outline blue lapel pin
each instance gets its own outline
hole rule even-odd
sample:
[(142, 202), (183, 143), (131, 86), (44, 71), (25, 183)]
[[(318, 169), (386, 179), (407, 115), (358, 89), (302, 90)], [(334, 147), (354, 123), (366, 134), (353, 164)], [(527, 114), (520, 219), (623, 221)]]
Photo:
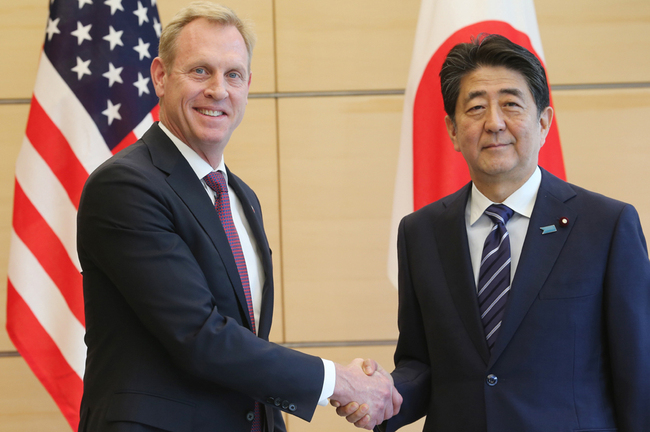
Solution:
[(550, 225), (548, 226), (540, 227), (540, 228), (542, 231), (542, 235), (553, 233), (557, 231), (557, 229), (555, 225)]

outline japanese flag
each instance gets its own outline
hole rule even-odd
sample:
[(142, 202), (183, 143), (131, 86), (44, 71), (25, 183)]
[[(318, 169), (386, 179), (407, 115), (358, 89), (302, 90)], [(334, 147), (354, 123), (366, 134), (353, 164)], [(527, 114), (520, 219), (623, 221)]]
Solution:
[[(450, 50), (455, 44), (468, 42), (482, 33), (499, 34), (526, 48), (537, 56), (544, 65), (544, 58), (533, 1), (529, 0), (422, 0), (405, 97), (391, 228), (388, 267), (389, 279), (397, 287), (397, 266), (396, 241), (398, 224), (402, 217), (459, 189), (470, 180), (468, 169), (460, 153), (455, 152), (447, 131), (444, 120), (445, 114), (440, 86), (439, 74), (443, 61)], [(556, 120), (555, 119), (540, 154), (539, 164), (560, 178), (566, 178)]]

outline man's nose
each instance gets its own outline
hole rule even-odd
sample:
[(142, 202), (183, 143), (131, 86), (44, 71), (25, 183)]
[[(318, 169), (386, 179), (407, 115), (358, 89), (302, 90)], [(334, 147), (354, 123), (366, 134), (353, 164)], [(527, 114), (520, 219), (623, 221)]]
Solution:
[(225, 81), (223, 77), (215, 75), (208, 81), (207, 86), (205, 90), (205, 96), (217, 100), (221, 100), (227, 98), (229, 95), (227, 90), (225, 86)]
[(504, 131), (506, 127), (504, 116), (502, 111), (497, 107), (489, 107), (486, 116), (485, 127), (486, 131), (493, 133)]

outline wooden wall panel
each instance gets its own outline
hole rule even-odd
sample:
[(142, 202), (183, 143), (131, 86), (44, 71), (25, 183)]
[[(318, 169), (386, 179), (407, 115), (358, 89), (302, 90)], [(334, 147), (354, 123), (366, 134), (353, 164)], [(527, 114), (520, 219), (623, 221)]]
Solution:
[[(417, 0), (379, 4), (370, 0), (354, 2), (322, 2), (295, 0), (278, 0), (276, 4), (278, 49), (278, 79), (280, 91), (346, 90), (403, 88), (406, 80), (419, 4)], [(598, 1), (580, 0), (568, 3), (558, 0), (536, 0), (536, 8), (550, 79), (555, 84), (647, 81), (650, 77), (650, 43), (645, 36), (650, 30), (650, 3), (644, 0)], [(31, 95), (47, 18), (47, 3), (39, 0), (12, 1), (0, 1), (0, 52), (5, 59), (11, 59), (0, 64), (0, 76), (12, 76), (11, 80), (0, 80), (0, 98), (27, 98)], [(256, 2), (233, 0), (224, 2), (243, 17), (253, 21), (258, 38), (253, 61), (254, 78), (251, 91), (260, 93), (275, 92), (273, 3), (269, 0)], [(163, 25), (189, 0), (169, 0), (157, 3)]]
[(6, 315), (7, 265), (9, 257), (9, 245), (12, 228), (13, 196), (14, 190), (15, 164), (25, 131), (29, 105), (0, 105), (0, 129), (2, 133), (0, 137), (0, 329), (0, 352), (15, 350), (6, 332)]
[(648, 118), (650, 118), (650, 89), (635, 89), (633, 90), (600, 90), (555, 92), (554, 97), (568, 180), (586, 188), (629, 203), (634, 205), (638, 211), (647, 237), (650, 232), (650, 183), (647, 178), (650, 161), (650, 144), (647, 131)]
[[(317, 341), (382, 340), (396, 338), (397, 293), (386, 278), (388, 232), (402, 108), (401, 96), (359, 96), (264, 99), (251, 99), (245, 119), (226, 150), (227, 164), (258, 193), (264, 212), (266, 230), (274, 253), (276, 300), (273, 341)], [(401, 1), (225, 0), (240, 16), (252, 20), (259, 40), (253, 57), (251, 93), (403, 90), (406, 83), (420, 0)], [(554, 96), (569, 181), (635, 205), (646, 230), (650, 230), (650, 191), (646, 175), (650, 152), (644, 126), (650, 113), (650, 88), (628, 90), (554, 91)], [(650, 3), (646, 0), (534, 0), (551, 84), (650, 82)], [(30, 98), (47, 19), (47, 0), (0, 0), (0, 90), (0, 99)], [(0, 431), (68, 431), (67, 423), (20, 357), (0, 357)], [(29, 105), (0, 105), (0, 247), (0, 351), (14, 351), (5, 331), (6, 276), (13, 195), (14, 165), (24, 132)], [(355, 356), (376, 358), (390, 370), (394, 346), (343, 346), (305, 350), (345, 364)], [(312, 424), (288, 417), (289, 432), (355, 430), (329, 408), (318, 408)], [(162, 24), (191, 0), (158, 0)], [(405, 430), (421, 430), (422, 422)]]
[(397, 293), (388, 280), (386, 273), (389, 228), (403, 98), (399, 96), (356, 97), (279, 99), (279, 108), (281, 204), (285, 306), (286, 341), (331, 341), (389, 339), (397, 337), (396, 320)]
[(556, 84), (612, 83), (617, 82), (650, 82), (650, 40), (647, 36), (650, 32), (650, 3), (646, 0), (536, 0), (535, 4), (550, 82)]
[[(394, 344), (386, 346), (357, 346), (335, 347), (302, 349), (301, 351), (337, 362), (344, 365), (348, 364), (355, 358), (373, 358), (387, 370), (392, 370), (393, 366), (393, 355), (395, 348)], [(329, 432), (333, 431), (350, 432), (361, 430), (349, 423), (343, 418), (339, 417), (333, 407), (328, 406), (326, 407), (317, 407), (312, 421), (308, 423), (303, 420), (296, 417), (290, 416), (286, 419), (287, 423), (287, 427), (290, 432)], [(422, 431), (424, 419), (400, 429), (400, 432), (415, 432)]]
[[(235, 11), (239, 17), (252, 23), (257, 37), (257, 42), (254, 52), (252, 63), (253, 78), (251, 86), (251, 93), (271, 93), (275, 91), (275, 73), (274, 40), (273, 0), (225, 0), (216, 2), (229, 7)], [(183, 7), (191, 3), (191, 0), (158, 0), (157, 3), (162, 24), (166, 25), (174, 15)]]
[(56, 405), (21, 357), (0, 357), (0, 399), (0, 432), (70, 432), (70, 427)]
[(306, 91), (398, 89), (405, 88), (420, 0), (385, 1), (367, 0), (342, 0), (320, 1), (314, 0), (276, 0), (278, 90), (283, 92)]
[(40, 52), (44, 41), (48, 14), (48, 6), (49, 2), (41, 0), (0, 0), (0, 7), (0, 68), (0, 99), (30, 98), (32, 94)]
[[(276, 4), (278, 76), (278, 91), (317, 91), (404, 88), (407, 77), (419, 4), (417, 0), (395, 3), (377, 3), (370, 0), (351, 2), (340, 0), (329, 2), (293, 0), (278, 0)], [(650, 77), (650, 43), (646, 36), (650, 30), (650, 3), (644, 0), (600, 1), (581, 0), (567, 3), (561, 0), (536, 0), (536, 7), (541, 35), (551, 82), (555, 84), (630, 82), (648, 81)]]
[(254, 190), (261, 202), (266, 233), (273, 253), (275, 289), (275, 299), (274, 318), (271, 336), (271, 340), (278, 342), (284, 341), (283, 331), (282, 276), (282, 258), (280, 229), (279, 196), (278, 155), (276, 123), (276, 103), (274, 99), (250, 99), (243, 122), (234, 133), (226, 148), (224, 157), (228, 167)]

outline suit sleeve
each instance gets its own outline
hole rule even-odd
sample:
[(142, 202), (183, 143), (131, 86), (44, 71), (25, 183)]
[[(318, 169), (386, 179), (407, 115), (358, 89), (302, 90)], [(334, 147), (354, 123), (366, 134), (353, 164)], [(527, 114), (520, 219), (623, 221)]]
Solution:
[(615, 406), (619, 429), (623, 432), (638, 432), (650, 430), (650, 266), (646, 243), (637, 214), (633, 207), (628, 205), (622, 211), (612, 238), (612, 244), (605, 279), (605, 302), (606, 324), (611, 355), (612, 383), (614, 390)]
[(426, 340), (420, 305), (410, 275), (408, 253), (407, 219), (402, 219), (398, 232), (399, 293), (399, 306), (398, 315), (399, 337), (394, 360), (396, 367), (392, 374), (396, 387), (404, 399), (399, 414), (382, 424), (379, 430), (389, 432), (416, 421), (425, 415), (430, 400), (430, 371)]
[(78, 217), (78, 238), (80, 259), (86, 273), (100, 274), (116, 288), (143, 325), (164, 347), (178, 367), (197, 377), (250, 396), (266, 404), (270, 395), (297, 403), (294, 415), (310, 420), (318, 401), (323, 379), (323, 367), (320, 359), (260, 339), (232, 318), (221, 314), (215, 297), (194, 254), (178, 231), (187, 228), (178, 226), (180, 222), (169, 203), (169, 193), (165, 191), (165, 180), (125, 163), (114, 163), (98, 169), (87, 184), (81, 202)]

